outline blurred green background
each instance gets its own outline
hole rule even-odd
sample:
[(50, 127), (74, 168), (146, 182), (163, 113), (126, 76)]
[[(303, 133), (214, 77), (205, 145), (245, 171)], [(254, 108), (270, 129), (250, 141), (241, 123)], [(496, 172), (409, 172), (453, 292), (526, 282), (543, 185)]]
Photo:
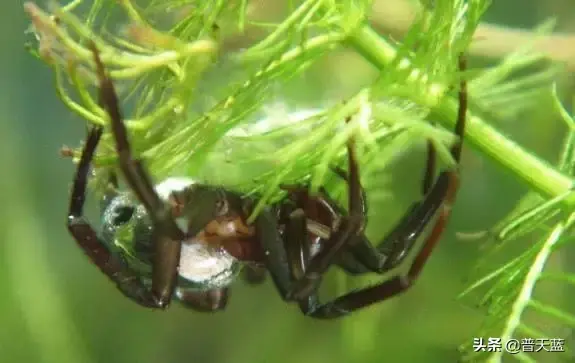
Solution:
[[(297, 307), (284, 304), (271, 285), (255, 288), (238, 283), (234, 288), (229, 307), (224, 313), (204, 314), (189, 311), (175, 304), (166, 312), (147, 311), (124, 299), (84, 256), (67, 233), (65, 226), (68, 192), (73, 172), (73, 164), (58, 157), (58, 149), (64, 144), (77, 145), (84, 134), (83, 122), (65, 108), (54, 94), (52, 73), (49, 68), (26, 53), (23, 46), (28, 22), (22, 10), (22, 1), (4, 2), (0, 16), (2, 51), (1, 61), (0, 178), (0, 362), (56, 362), (60, 363), (117, 362), (255, 362), (455, 362), (458, 356), (457, 345), (472, 339), (483, 314), (472, 306), (474, 301), (456, 301), (455, 297), (465, 287), (465, 277), (477, 257), (477, 243), (455, 239), (455, 233), (487, 229), (504, 216), (526, 190), (525, 186), (473, 150), (465, 150), (463, 160), (463, 183), (450, 225), (441, 244), (417, 285), (405, 295), (339, 321), (318, 321), (303, 317)], [(288, 93), (300, 95), (291, 104), (302, 102), (309, 106), (318, 100), (348, 93), (371, 79), (375, 73), (354, 55), (341, 51), (326, 59), (310, 74), (293, 82)], [(487, 13), (486, 21), (510, 26), (531, 28), (550, 16), (558, 16), (558, 30), (574, 31), (575, 5), (568, 0), (508, 0), (503, 2), (495, 1)], [(497, 126), (523, 145), (551, 161), (556, 160), (557, 145), (564, 135), (564, 128), (543, 101), (535, 112), (527, 112), (516, 119), (502, 120)], [(408, 162), (390, 166), (391, 189), (398, 194), (383, 205), (386, 227), (400, 216), (408, 202), (415, 197), (421, 170), (420, 155), (416, 153)], [(484, 64), (483, 60), (471, 59), (474, 64)], [(556, 360), (541, 356), (541, 362)]]

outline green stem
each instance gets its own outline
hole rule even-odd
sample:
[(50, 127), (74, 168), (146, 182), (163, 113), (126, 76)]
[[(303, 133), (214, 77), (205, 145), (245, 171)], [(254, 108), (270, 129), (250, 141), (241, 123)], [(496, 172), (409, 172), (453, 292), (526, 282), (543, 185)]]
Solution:
[(381, 37), (368, 25), (364, 25), (349, 37), (347, 41), (348, 45), (352, 47), (367, 60), (379, 69), (383, 68), (395, 58), (397, 52), (395, 47), (387, 42)]
[[(574, 181), (561, 173), (544, 161), (534, 156), (500, 133), (472, 112), (468, 112), (468, 116), (465, 137), (466, 144), (471, 146), (483, 153), (512, 173), (539, 193), (550, 198), (556, 197), (568, 191), (574, 185)], [(391, 63), (396, 55), (396, 49), (387, 42), (367, 25), (365, 25), (347, 39), (348, 45), (356, 50), (375, 66), (380, 69)], [(453, 127), (456, 121), (458, 105), (457, 100), (452, 97), (444, 97), (435, 107), (436, 111), (443, 116), (440, 121), (447, 127)], [(575, 195), (564, 199), (564, 206), (571, 208), (575, 207)]]

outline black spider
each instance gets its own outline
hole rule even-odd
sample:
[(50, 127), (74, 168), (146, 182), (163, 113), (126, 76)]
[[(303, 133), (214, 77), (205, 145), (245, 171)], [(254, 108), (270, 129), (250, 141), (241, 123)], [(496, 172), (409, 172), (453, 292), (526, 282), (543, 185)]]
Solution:
[[(119, 193), (115, 176), (110, 177), (110, 188), (103, 200), (103, 229), (98, 234), (82, 216), (90, 164), (102, 133), (102, 127), (92, 127), (87, 138), (73, 184), (68, 219), (68, 228), (78, 244), (95, 264), (115, 283), (125, 296), (145, 307), (166, 308), (174, 297), (188, 307), (203, 311), (217, 311), (225, 308), (231, 284), (241, 267), (245, 267), (249, 282), (262, 282), (262, 273), (269, 272), (283, 300), (297, 302), (304, 314), (317, 318), (334, 318), (397, 295), (413, 285), (437, 243), (448, 219), (458, 186), (458, 171), (442, 171), (434, 181), (435, 150), (429, 141), (427, 163), (423, 184), (423, 198), (413, 205), (388, 236), (373, 244), (365, 237), (366, 206), (352, 139), (348, 143), (348, 171), (333, 170), (349, 184), (349, 203), (347, 213), (323, 191), (316, 195), (310, 195), (304, 186), (285, 186), (288, 198), (264, 210), (251, 226), (245, 222), (255, 201), (239, 194), (213, 186), (197, 183), (187, 178), (170, 178), (155, 186), (139, 161), (132, 156), (116, 93), (96, 50), (92, 44), (99, 82), (100, 99), (109, 115), (121, 171), (136, 200), (128, 193)], [(319, 302), (318, 290), (323, 274), (334, 264), (351, 274), (388, 272), (415, 254), (408, 271), (375, 285), (345, 294), (327, 302)], [(459, 139), (451, 149), (452, 157), (459, 162), (466, 115), (467, 98), (465, 81), (461, 80), (459, 95), (459, 109), (455, 132)], [(127, 230), (132, 244), (129, 249), (119, 247), (114, 241)], [(463, 57), (459, 66), (464, 69)]]

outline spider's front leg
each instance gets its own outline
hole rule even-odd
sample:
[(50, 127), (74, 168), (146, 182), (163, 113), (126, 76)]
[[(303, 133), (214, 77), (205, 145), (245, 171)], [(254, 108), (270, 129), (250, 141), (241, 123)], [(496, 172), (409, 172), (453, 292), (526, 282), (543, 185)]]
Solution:
[[(417, 244), (423, 235), (430, 235), (424, 243), (422, 249), (415, 259), (410, 271), (405, 278), (410, 281), (415, 279), (419, 274), (445, 226), (459, 185), (459, 178), (457, 170), (441, 172), (434, 183), (436, 159), (436, 152), (431, 142), (428, 142), (428, 147), (426, 167), (422, 184), (423, 200), (414, 203), (405, 215), (390, 233), (377, 244), (376, 251), (356, 251), (362, 253), (356, 255), (373, 272), (382, 273), (390, 270), (401, 264)], [(463, 78), (460, 83), (459, 96), (459, 108), (454, 132), (458, 139), (451, 148), (451, 155), (458, 164), (460, 160), (467, 110), (467, 87), (466, 82)], [(464, 56), (460, 56), (459, 65), (461, 73), (465, 70), (466, 64)], [(427, 234), (428, 226), (432, 226), (431, 232)], [(379, 263), (372, 262), (378, 259)]]
[[(434, 184), (431, 183), (435, 161), (430, 159), (435, 157), (435, 151), (430, 148), (423, 184), (423, 189), (426, 194), (423, 201), (415, 203), (407, 214), (384, 240), (379, 244), (378, 253), (372, 256), (357, 254), (359, 261), (367, 262), (369, 257), (377, 260), (378, 254), (382, 263), (369, 267), (376, 272), (386, 272), (401, 264), (417, 244), (415, 242), (424, 238), (420, 249), (406, 273), (397, 275), (376, 285), (348, 293), (329, 302), (318, 306), (312, 312), (312, 316), (324, 318), (331, 318), (339, 316), (344, 312), (351, 312), (400, 294), (412, 286), (417, 279), (438, 242), (447, 223), (459, 184), (458, 171), (445, 171), (440, 174)], [(457, 163), (460, 159), (466, 118), (467, 104), (467, 89), (465, 80), (461, 78), (459, 94), (459, 109), (455, 129), (455, 133), (459, 138), (451, 149), (451, 154)], [(384, 255), (379, 251), (391, 244), (390, 252)], [(465, 70), (465, 61), (462, 55), (460, 59), (460, 70)], [(350, 173), (350, 183), (354, 178)]]
[[(336, 318), (399, 294), (411, 287), (417, 279), (436, 245), (447, 222), (458, 186), (457, 170), (441, 172), (436, 181), (432, 184), (435, 164), (435, 150), (429, 145), (427, 165), (423, 183), (424, 199), (412, 205), (408, 213), (375, 249), (363, 238), (352, 232), (360, 233), (361, 227), (356, 230), (344, 226), (344, 234), (340, 228), (332, 234), (325, 248), (306, 265), (305, 259), (298, 258), (290, 260), (292, 264), (292, 294), (287, 297), (295, 296), (304, 314), (317, 318)], [(425, 238), (407, 273), (397, 275), (374, 286), (350, 292), (325, 303), (320, 303), (318, 295), (318, 287), (321, 275), (329, 265), (335, 254), (334, 248), (348, 247), (357, 259), (368, 270), (381, 273), (392, 269), (404, 261), (422, 237)], [(335, 170), (349, 182), (349, 211), (352, 216), (366, 210), (360, 186), (358, 167), (351, 141), (348, 146), (349, 166), (349, 177)], [(301, 243), (307, 232), (305, 219), (293, 212), (286, 227), (284, 249), (295, 248), (308, 248)], [(466, 83), (462, 78), (459, 94), (459, 109), (455, 130), (455, 134), (460, 138), (451, 149), (452, 157), (459, 162), (466, 119), (467, 102)], [(289, 274), (288, 253), (283, 252), (284, 263), (275, 265), (274, 271), (280, 271), (285, 280)], [(463, 56), (460, 60), (461, 71), (466, 67)], [(306, 271), (299, 280), (296, 271)], [(347, 241), (338, 240), (342, 235), (347, 237)]]
[(100, 240), (96, 232), (85, 218), (83, 212), (85, 202), (88, 177), (92, 159), (102, 133), (102, 127), (92, 127), (89, 131), (75, 176), (71, 194), (67, 224), (68, 230), (74, 238), (79, 246), (96, 266), (113, 281), (124, 295), (142, 306), (153, 308), (162, 307), (159, 302), (151, 292), (142, 282), (138, 274), (113, 255), (104, 242)]
[(308, 241), (308, 232), (306, 216), (304, 211), (305, 207), (299, 203), (292, 205), (288, 203), (280, 205), (280, 212), (284, 220), (285, 230), (282, 237), (279, 232), (278, 224), (276, 216), (269, 212), (263, 213), (256, 219), (256, 230), (261, 246), (265, 251), (266, 263), (276, 287), (285, 300), (298, 302), (302, 311), (307, 315), (318, 318), (331, 318), (338, 317), (347, 313), (346, 309), (337, 305), (323, 304), (319, 301), (318, 290), (323, 274), (333, 263), (338, 253), (351, 245), (362, 234), (365, 218), (364, 214), (365, 208), (363, 194), (359, 179), (359, 169), (355, 154), (353, 138), (348, 141), (349, 174), (350, 178), (349, 187), (349, 214), (341, 219), (338, 229), (333, 232), (324, 244), (325, 247), (312, 257), (310, 255), (310, 247)]
[[(326, 248), (321, 249), (318, 253), (309, 259), (309, 261), (303, 270), (303, 274), (295, 283), (291, 292), (290, 297), (296, 300), (306, 299), (317, 291), (323, 275), (333, 263), (338, 253), (347, 247), (351, 247), (358, 238), (363, 232), (365, 225), (366, 218), (365, 213), (366, 209), (363, 191), (360, 181), (359, 167), (356, 155), (354, 138), (352, 136), (348, 141), (347, 147), (349, 180), (348, 185), (348, 215), (342, 216), (338, 228), (333, 232), (325, 243)], [(301, 235), (304, 224), (294, 222), (294, 233)], [(290, 238), (288, 233), (286, 233), (286, 238)], [(296, 227), (299, 231), (295, 232)]]
[(133, 158), (128, 139), (128, 133), (123, 121), (118, 99), (114, 86), (107, 73), (94, 43), (89, 43), (90, 47), (93, 53), (99, 84), (99, 91), (100, 101), (108, 113), (121, 169), (126, 181), (145, 208), (152, 221), (154, 230), (154, 256), (152, 278), (152, 293), (158, 303), (162, 307), (168, 306), (174, 293), (177, 281), (177, 271), (179, 263), (182, 241), (185, 237), (184, 233), (180, 230), (171, 214), (170, 207), (160, 199), (154, 188), (153, 183), (139, 160)]

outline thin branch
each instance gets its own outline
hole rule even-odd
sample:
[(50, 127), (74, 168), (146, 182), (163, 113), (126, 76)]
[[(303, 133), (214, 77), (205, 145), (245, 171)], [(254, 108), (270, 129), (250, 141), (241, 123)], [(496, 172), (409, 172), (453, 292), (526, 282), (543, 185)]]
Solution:
[[(541, 36), (527, 30), (513, 29), (497, 25), (482, 23), (477, 30), (468, 53), (473, 55), (491, 58), (503, 58), (523, 46), (533, 44), (533, 50), (546, 56), (551, 60), (565, 63), (569, 70), (575, 71), (575, 34), (565, 33), (556, 33), (551, 35)], [(399, 39), (406, 33), (416, 17), (417, 8), (411, 2), (403, 0), (393, 1), (375, 1), (372, 11), (371, 24), (380, 32), (390, 34)]]

